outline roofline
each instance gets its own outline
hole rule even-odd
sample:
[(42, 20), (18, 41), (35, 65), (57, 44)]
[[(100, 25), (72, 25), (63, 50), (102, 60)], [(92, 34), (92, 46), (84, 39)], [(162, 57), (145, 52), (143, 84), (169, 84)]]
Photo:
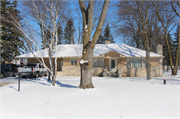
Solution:
[[(146, 57), (136, 57), (135, 55), (134, 57), (124, 56), (123, 57), (120, 56), (120, 57), (116, 57), (116, 58), (146, 58)], [(21, 58), (28, 58), (28, 59), (32, 59), (32, 58), (41, 58), (41, 57), (16, 57), (15, 59), (19, 59), (20, 58), (21, 59)], [(57, 57), (57, 58), (79, 58), (82, 57), (82, 56), (79, 57), (79, 56), (71, 56), (71, 57)], [(150, 58), (164, 58), (165, 56), (153, 56), (152, 57), (150, 56)], [(92, 58), (100, 58), (103, 57), (103, 55), (105, 55), (105, 54), (103, 54), (99, 56), (96, 56)], [(43, 58), (49, 58), (49, 57), (43, 57)], [(117, 54), (122, 55), (118, 53)], [(55, 57), (52, 57), (52, 58), (55, 58)], [(115, 52), (116, 53), (116, 52)], [(107, 54), (107, 53), (106, 54)], [(105, 57), (104, 58), (105, 58)]]

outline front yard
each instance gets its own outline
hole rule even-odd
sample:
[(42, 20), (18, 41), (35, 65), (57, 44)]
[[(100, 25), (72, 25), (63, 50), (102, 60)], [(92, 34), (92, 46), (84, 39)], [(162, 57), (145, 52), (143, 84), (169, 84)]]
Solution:
[[(149, 81), (142, 77), (133, 77), (113, 78), (97, 77), (93, 77), (93, 83), (95, 87), (94, 89), (89, 89), (83, 90), (78, 88), (80, 81), (80, 77), (57, 77), (57, 83), (55, 87), (51, 86), (51, 82), (47, 82), (47, 77), (44, 77), (36, 79), (21, 79), (21, 90), (22, 91), (18, 92), (18, 77), (14, 78), (12, 77), (0, 79), (0, 84), (7, 82), (10, 83), (0, 87), (0, 118), (5, 119), (9, 118), (10, 119), (16, 118), (17, 119), (21, 118), (26, 119), (37, 119), (35, 118), (42, 119), (46, 118), (55, 119), (59, 118), (66, 119), (87, 119), (85, 118), (92, 119), (120, 119), (118, 118), (127, 119), (147, 119), (180, 119), (180, 72), (178, 76), (170, 76), (170, 72), (165, 72), (163, 77), (154, 77)], [(167, 79), (167, 85), (163, 84), (163, 79)]]

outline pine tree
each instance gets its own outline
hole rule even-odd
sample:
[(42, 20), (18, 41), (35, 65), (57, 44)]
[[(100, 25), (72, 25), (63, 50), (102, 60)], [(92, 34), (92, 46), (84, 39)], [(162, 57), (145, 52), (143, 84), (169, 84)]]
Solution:
[(101, 33), (98, 39), (97, 44), (105, 44), (105, 41), (103, 36), (102, 35)]
[(114, 39), (113, 41), (113, 36), (111, 35), (111, 31), (109, 25), (107, 24), (106, 29), (105, 27), (104, 32), (103, 36), (102, 33), (101, 33), (97, 42), (97, 44), (105, 44), (106, 39), (107, 40), (110, 40), (112, 42), (110, 43), (115, 43)]
[(8, 0), (4, 0), (0, 2), (1, 6), (1, 55), (3, 62), (7, 61), (8, 62), (12, 61), (15, 57), (15, 56), (19, 55), (25, 51), (23, 50), (27, 50), (26, 49), (24, 45), (24, 42), (21, 40), (23, 37), (22, 33), (19, 31), (13, 23), (14, 20), (11, 18), (10, 14), (14, 16), (19, 23), (22, 19), (19, 14), (20, 12), (21, 11), (17, 10), (17, 1)]
[[(167, 46), (166, 42), (163, 46), (163, 56), (165, 56), (165, 58), (163, 60), (163, 64), (169, 66), (170, 66), (169, 55), (167, 47)], [(175, 47), (176, 47), (174, 43), (173, 39), (172, 39), (170, 34), (168, 34), (168, 40), (170, 47), (172, 55), (173, 63), (174, 64), (175, 64), (174, 60), (175, 62)]]
[(74, 44), (74, 35), (75, 29), (73, 23), (74, 22), (70, 19), (69, 19), (66, 24), (64, 31), (64, 34), (65, 44)]
[(63, 44), (63, 39), (64, 39), (63, 35), (63, 31), (61, 25), (60, 25), (57, 30), (58, 34), (58, 38), (57, 45), (62, 44)]
[(103, 38), (104, 36), (104, 41), (109, 40), (112, 42), (110, 43), (115, 43), (115, 42), (111, 33), (111, 31), (109, 26), (108, 23), (104, 31), (104, 35)]

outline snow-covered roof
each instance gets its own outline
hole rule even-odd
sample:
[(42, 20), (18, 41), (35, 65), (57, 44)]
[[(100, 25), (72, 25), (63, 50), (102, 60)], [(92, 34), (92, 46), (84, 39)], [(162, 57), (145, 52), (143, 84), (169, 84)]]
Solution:
[[(126, 57), (146, 57), (146, 51), (141, 49), (135, 48), (125, 44), (96, 44), (93, 55), (95, 57), (103, 56), (102, 55), (107, 53), (108, 52), (114, 51), (115, 52)], [(57, 57), (80, 57), (82, 56), (82, 52), (83, 46), (82, 44), (66, 44), (64, 45), (58, 45), (57, 48)], [(42, 56), (43, 57), (49, 57), (48, 54), (48, 49), (42, 49), (44, 50), (36, 51), (33, 53), (38, 57)], [(32, 53), (28, 53), (15, 57), (18, 58), (34, 58), (34, 55)], [(150, 57), (164, 57), (161, 55), (156, 53), (150, 52)], [(52, 56), (53, 57), (55, 57), (55, 49)]]

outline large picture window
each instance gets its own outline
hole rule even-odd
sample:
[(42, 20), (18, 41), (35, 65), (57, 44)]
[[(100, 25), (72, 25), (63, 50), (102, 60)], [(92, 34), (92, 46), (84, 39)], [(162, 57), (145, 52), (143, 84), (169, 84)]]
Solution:
[(142, 67), (142, 59), (132, 59), (132, 67)]
[(94, 67), (103, 67), (104, 65), (104, 59), (94, 59)]
[(146, 66), (145, 63), (145, 59), (127, 59), (127, 67), (145, 67)]

